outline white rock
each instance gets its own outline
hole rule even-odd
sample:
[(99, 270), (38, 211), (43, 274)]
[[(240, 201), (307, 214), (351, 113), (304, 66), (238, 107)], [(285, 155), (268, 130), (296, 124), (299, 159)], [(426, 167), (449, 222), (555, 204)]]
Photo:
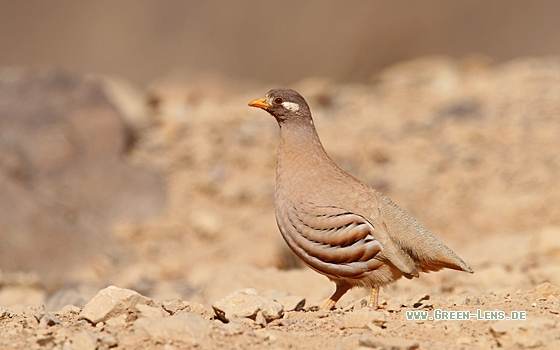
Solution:
[(262, 327), (266, 327), (267, 323), (267, 322), (264, 316), (263, 315), (262, 311), (258, 311), (255, 318), (255, 322), (256, 324), (261, 326)]
[(172, 315), (187, 308), (188, 302), (187, 305), (182, 301), (178, 299), (172, 299), (170, 300), (166, 300), (161, 303), (162, 308)]
[(80, 314), (80, 318), (85, 319), (95, 324), (99, 322), (105, 322), (110, 319), (122, 315), (127, 315), (126, 320), (131, 321), (137, 317), (138, 312), (135, 307), (139, 304), (143, 304), (151, 306), (155, 306), (153, 300), (143, 296), (136, 292), (128, 289), (118, 288), (114, 286), (109, 286), (98, 293), (92, 300), (87, 303)]
[(115, 317), (111, 318), (105, 322), (108, 325), (117, 328), (121, 327), (125, 327), (127, 322), (126, 319), (127, 319), (127, 315), (126, 314), (122, 314)]
[(553, 297), (559, 298), (560, 296), (560, 289), (557, 287), (547, 282), (540, 284), (535, 288), (527, 292), (526, 292), (525, 296), (532, 296), (536, 298), (537, 299), (546, 299), (550, 296), (555, 296)]
[(74, 305), (70, 304), (69, 304), (65, 306), (57, 313), (62, 314), (79, 314), (81, 310), (80, 308)]
[(283, 305), (277, 302), (259, 296), (255, 289), (248, 288), (246, 289), (238, 290), (225, 297), (224, 299), (214, 302), (212, 306), (217, 316), (226, 323), (235, 318), (249, 318), (255, 320), (258, 312), (261, 311), (267, 322), (280, 318), (283, 314)]
[(160, 307), (155, 307), (144, 304), (138, 304), (134, 307), (138, 312), (138, 317), (165, 317), (170, 315), (162, 308)]

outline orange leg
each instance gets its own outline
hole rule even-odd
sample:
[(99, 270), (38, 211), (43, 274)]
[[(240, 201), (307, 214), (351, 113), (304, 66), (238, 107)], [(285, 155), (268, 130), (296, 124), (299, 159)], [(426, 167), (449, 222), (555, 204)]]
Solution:
[(368, 306), (374, 310), (377, 310), (378, 308), (378, 302), (380, 289), (379, 286), (373, 286), (372, 289)]
[(342, 296), (349, 290), (351, 286), (346, 284), (336, 284), (336, 289), (334, 293), (329, 299), (320, 309), (321, 310), (331, 310)]

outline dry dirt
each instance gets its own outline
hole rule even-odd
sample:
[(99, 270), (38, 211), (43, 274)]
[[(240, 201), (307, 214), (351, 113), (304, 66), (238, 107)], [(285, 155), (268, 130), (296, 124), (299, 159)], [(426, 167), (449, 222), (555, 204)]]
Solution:
[[(145, 220), (124, 220), (115, 226), (96, 258), (81, 262), (55, 284), (44, 284), (40, 274), (4, 271), (0, 276), (0, 348), (115, 349), (249, 348), (340, 349), (371, 348), (400, 349), (560, 348), (560, 164), (560, 58), (525, 58), (498, 65), (479, 57), (459, 61), (437, 57), (401, 63), (383, 71), (367, 85), (342, 85), (323, 79), (309, 79), (290, 86), (304, 95), (311, 106), (318, 132), (328, 153), (344, 169), (391, 197), (446, 243), (474, 269), (474, 275), (449, 270), (395, 283), (381, 292), (381, 314), (371, 314), (362, 304), (369, 291), (355, 289), (343, 297), (333, 312), (316, 311), (335, 287), (324, 277), (298, 265), (281, 242), (273, 214), (273, 188), (278, 131), (275, 121), (266, 113), (246, 107), (250, 100), (264, 95), (272, 86), (256, 86), (219, 77), (200, 77), (196, 79), (163, 78), (138, 97), (122, 84), (104, 82), (105, 91), (135, 133), (135, 142), (125, 156), (131, 164), (157, 169), (166, 178), (167, 204), (159, 217)], [(282, 318), (263, 324), (262, 320), (240, 319), (225, 324), (216, 317), (211, 304), (243, 288), (253, 288), (263, 297), (290, 295), (306, 298), (306, 305), (299, 311), (285, 311)], [(134, 307), (121, 312), (124, 317), (93, 323), (82, 317), (81, 310), (99, 291), (109, 285), (131, 289), (153, 300), (156, 307), (176, 298), (186, 307), (163, 319)], [(438, 317), (436, 310), (459, 311), (503, 317), (526, 315), (522, 320), (407, 320), (407, 311), (428, 311), (428, 316)], [(185, 312), (202, 316), (196, 320), (183, 317), (184, 329), (160, 320), (173, 320)]]

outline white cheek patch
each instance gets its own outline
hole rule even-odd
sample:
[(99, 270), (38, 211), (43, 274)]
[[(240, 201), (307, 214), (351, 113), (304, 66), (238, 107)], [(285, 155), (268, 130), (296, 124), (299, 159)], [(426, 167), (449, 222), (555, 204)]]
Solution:
[(283, 102), (282, 105), (285, 108), (289, 110), (294, 112), (299, 110), (299, 105), (295, 103), (289, 102)]

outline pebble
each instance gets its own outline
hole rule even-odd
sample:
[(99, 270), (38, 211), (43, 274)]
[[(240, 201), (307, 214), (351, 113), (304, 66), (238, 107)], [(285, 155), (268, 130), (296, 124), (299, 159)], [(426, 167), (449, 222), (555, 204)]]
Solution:
[(65, 306), (58, 312), (61, 314), (78, 314), (81, 312), (81, 308), (71, 304), (69, 304)]
[(266, 327), (267, 323), (267, 322), (262, 312), (263, 311), (258, 311), (255, 318), (255, 322), (256, 324), (261, 326), (262, 327)]
[(170, 315), (162, 308), (157, 306), (151, 306), (144, 304), (138, 304), (134, 307), (138, 312), (138, 317), (165, 317)]
[(112, 327), (118, 328), (119, 327), (125, 327), (127, 322), (127, 315), (123, 314), (120, 315), (112, 318), (106, 321), (106, 324)]
[(51, 312), (46, 312), (44, 316), (40, 319), (40, 325), (44, 324), (47, 326), (52, 326), (56, 324), (61, 324), (60, 320), (55, 316), (50, 313)]
[(259, 311), (261, 311), (263, 316), (267, 322), (280, 318), (283, 314), (283, 305), (279, 303), (260, 296), (258, 294), (254, 289), (249, 288), (236, 291), (230, 294), (221, 300), (214, 302), (212, 305), (216, 315), (224, 322), (228, 322), (236, 318), (249, 318), (255, 320)]
[(166, 300), (161, 303), (161, 307), (165, 310), (171, 315), (175, 314), (180, 311), (184, 310), (188, 307), (181, 300), (177, 299), (173, 299), (169, 300)]
[[(351, 308), (352, 309), (356, 311), (357, 310), (367, 307), (368, 301), (366, 298), (362, 298), (360, 299), (350, 306)], [(343, 310), (345, 311), (349, 311), (350, 309), (348, 310)]]
[(533, 297), (537, 299), (541, 299), (545, 300), (551, 296), (556, 298), (560, 298), (560, 289), (557, 287), (547, 282), (540, 284), (535, 288), (529, 291), (525, 294), (525, 298), (528, 299), (528, 297)]
[(97, 295), (85, 305), (80, 314), (81, 319), (85, 319), (94, 324), (101, 322), (105, 322), (109, 319), (123, 315), (126, 315), (126, 321), (130, 321), (137, 317), (138, 312), (135, 307), (139, 304), (143, 304), (155, 307), (153, 300), (143, 296), (136, 292), (128, 289), (119, 288), (114, 286), (110, 286), (100, 291)]
[(430, 295), (429, 295), (425, 293), (421, 293), (414, 296), (411, 300), (410, 306), (411, 305), (421, 304), (422, 302), (430, 299)]

